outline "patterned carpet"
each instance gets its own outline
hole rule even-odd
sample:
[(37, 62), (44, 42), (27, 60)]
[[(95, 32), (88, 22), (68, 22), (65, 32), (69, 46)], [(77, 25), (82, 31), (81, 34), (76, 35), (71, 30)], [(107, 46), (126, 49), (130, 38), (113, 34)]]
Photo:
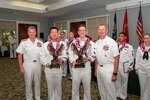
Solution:
[[(16, 59), (10, 59), (5, 57), (1, 57), (0, 60), (0, 100), (25, 100), (25, 92), (24, 94), (25, 88), (23, 75), (20, 74)], [(63, 85), (63, 100), (71, 100), (71, 81), (67, 78), (63, 78), (62, 87)], [(47, 100), (47, 87), (44, 75), (44, 73), (42, 74), (41, 89), (41, 99), (43, 100)], [(100, 100), (99, 91), (98, 93), (97, 83), (92, 81), (91, 84), (92, 100)], [(128, 94), (128, 99), (126, 100), (139, 100), (139, 96)], [(81, 84), (80, 91), (80, 96), (81, 100), (83, 100), (83, 88)]]

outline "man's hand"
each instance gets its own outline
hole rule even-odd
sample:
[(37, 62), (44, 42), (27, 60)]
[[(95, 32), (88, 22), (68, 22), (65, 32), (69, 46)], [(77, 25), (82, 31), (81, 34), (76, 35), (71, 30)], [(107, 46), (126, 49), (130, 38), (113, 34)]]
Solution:
[(85, 57), (84, 59), (83, 57), (84, 62), (90, 61), (90, 58), (89, 57)]
[(131, 69), (129, 67), (127, 72), (130, 73), (131, 71)]
[(21, 74), (25, 74), (25, 71), (23, 66), (20, 66), (20, 72)]
[(115, 82), (117, 79), (117, 75), (114, 75), (113, 73), (112, 78), (112, 82)]
[(48, 63), (47, 62), (46, 67), (50, 68), (51, 65)]
[(136, 71), (135, 69), (137, 76), (139, 72), (139, 71), (137, 68)]
[(76, 63), (76, 61), (73, 61), (72, 63), (72, 67), (75, 67)]
[(58, 62), (60, 65), (63, 64), (63, 60), (62, 59), (58, 59)]

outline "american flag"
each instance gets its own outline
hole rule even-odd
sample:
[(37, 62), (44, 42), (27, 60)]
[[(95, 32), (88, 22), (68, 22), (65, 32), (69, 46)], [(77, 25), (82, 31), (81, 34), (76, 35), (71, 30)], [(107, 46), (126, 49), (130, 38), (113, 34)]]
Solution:
[(143, 40), (143, 35), (144, 33), (143, 26), (142, 13), (141, 5), (140, 3), (139, 12), (137, 24), (137, 28), (136, 31), (140, 44)]

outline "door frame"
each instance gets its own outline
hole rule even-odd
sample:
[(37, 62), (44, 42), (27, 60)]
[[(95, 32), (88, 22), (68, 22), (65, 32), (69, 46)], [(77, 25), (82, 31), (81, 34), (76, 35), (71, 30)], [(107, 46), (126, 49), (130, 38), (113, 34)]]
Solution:
[(85, 21), (87, 27), (87, 18), (80, 18), (78, 19), (68, 20), (67, 23), (68, 32), (70, 32), (70, 24), (73, 22), (78, 22)]
[[(17, 25), (22, 24), (33, 24), (37, 25), (37, 36), (39, 39), (40, 35), (40, 22), (36, 22), (26, 21), (16, 21), (16, 34), (17, 38), (18, 38), (18, 28), (19, 26)], [(17, 44), (18, 46), (18, 44), (19, 40), (18, 42), (19, 39), (17, 39)]]

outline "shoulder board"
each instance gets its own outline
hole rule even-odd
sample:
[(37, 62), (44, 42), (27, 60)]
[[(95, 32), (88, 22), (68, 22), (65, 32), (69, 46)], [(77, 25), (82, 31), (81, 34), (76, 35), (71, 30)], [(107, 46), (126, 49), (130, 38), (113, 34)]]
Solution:
[(22, 39), (21, 42), (28, 40), (26, 39)]

